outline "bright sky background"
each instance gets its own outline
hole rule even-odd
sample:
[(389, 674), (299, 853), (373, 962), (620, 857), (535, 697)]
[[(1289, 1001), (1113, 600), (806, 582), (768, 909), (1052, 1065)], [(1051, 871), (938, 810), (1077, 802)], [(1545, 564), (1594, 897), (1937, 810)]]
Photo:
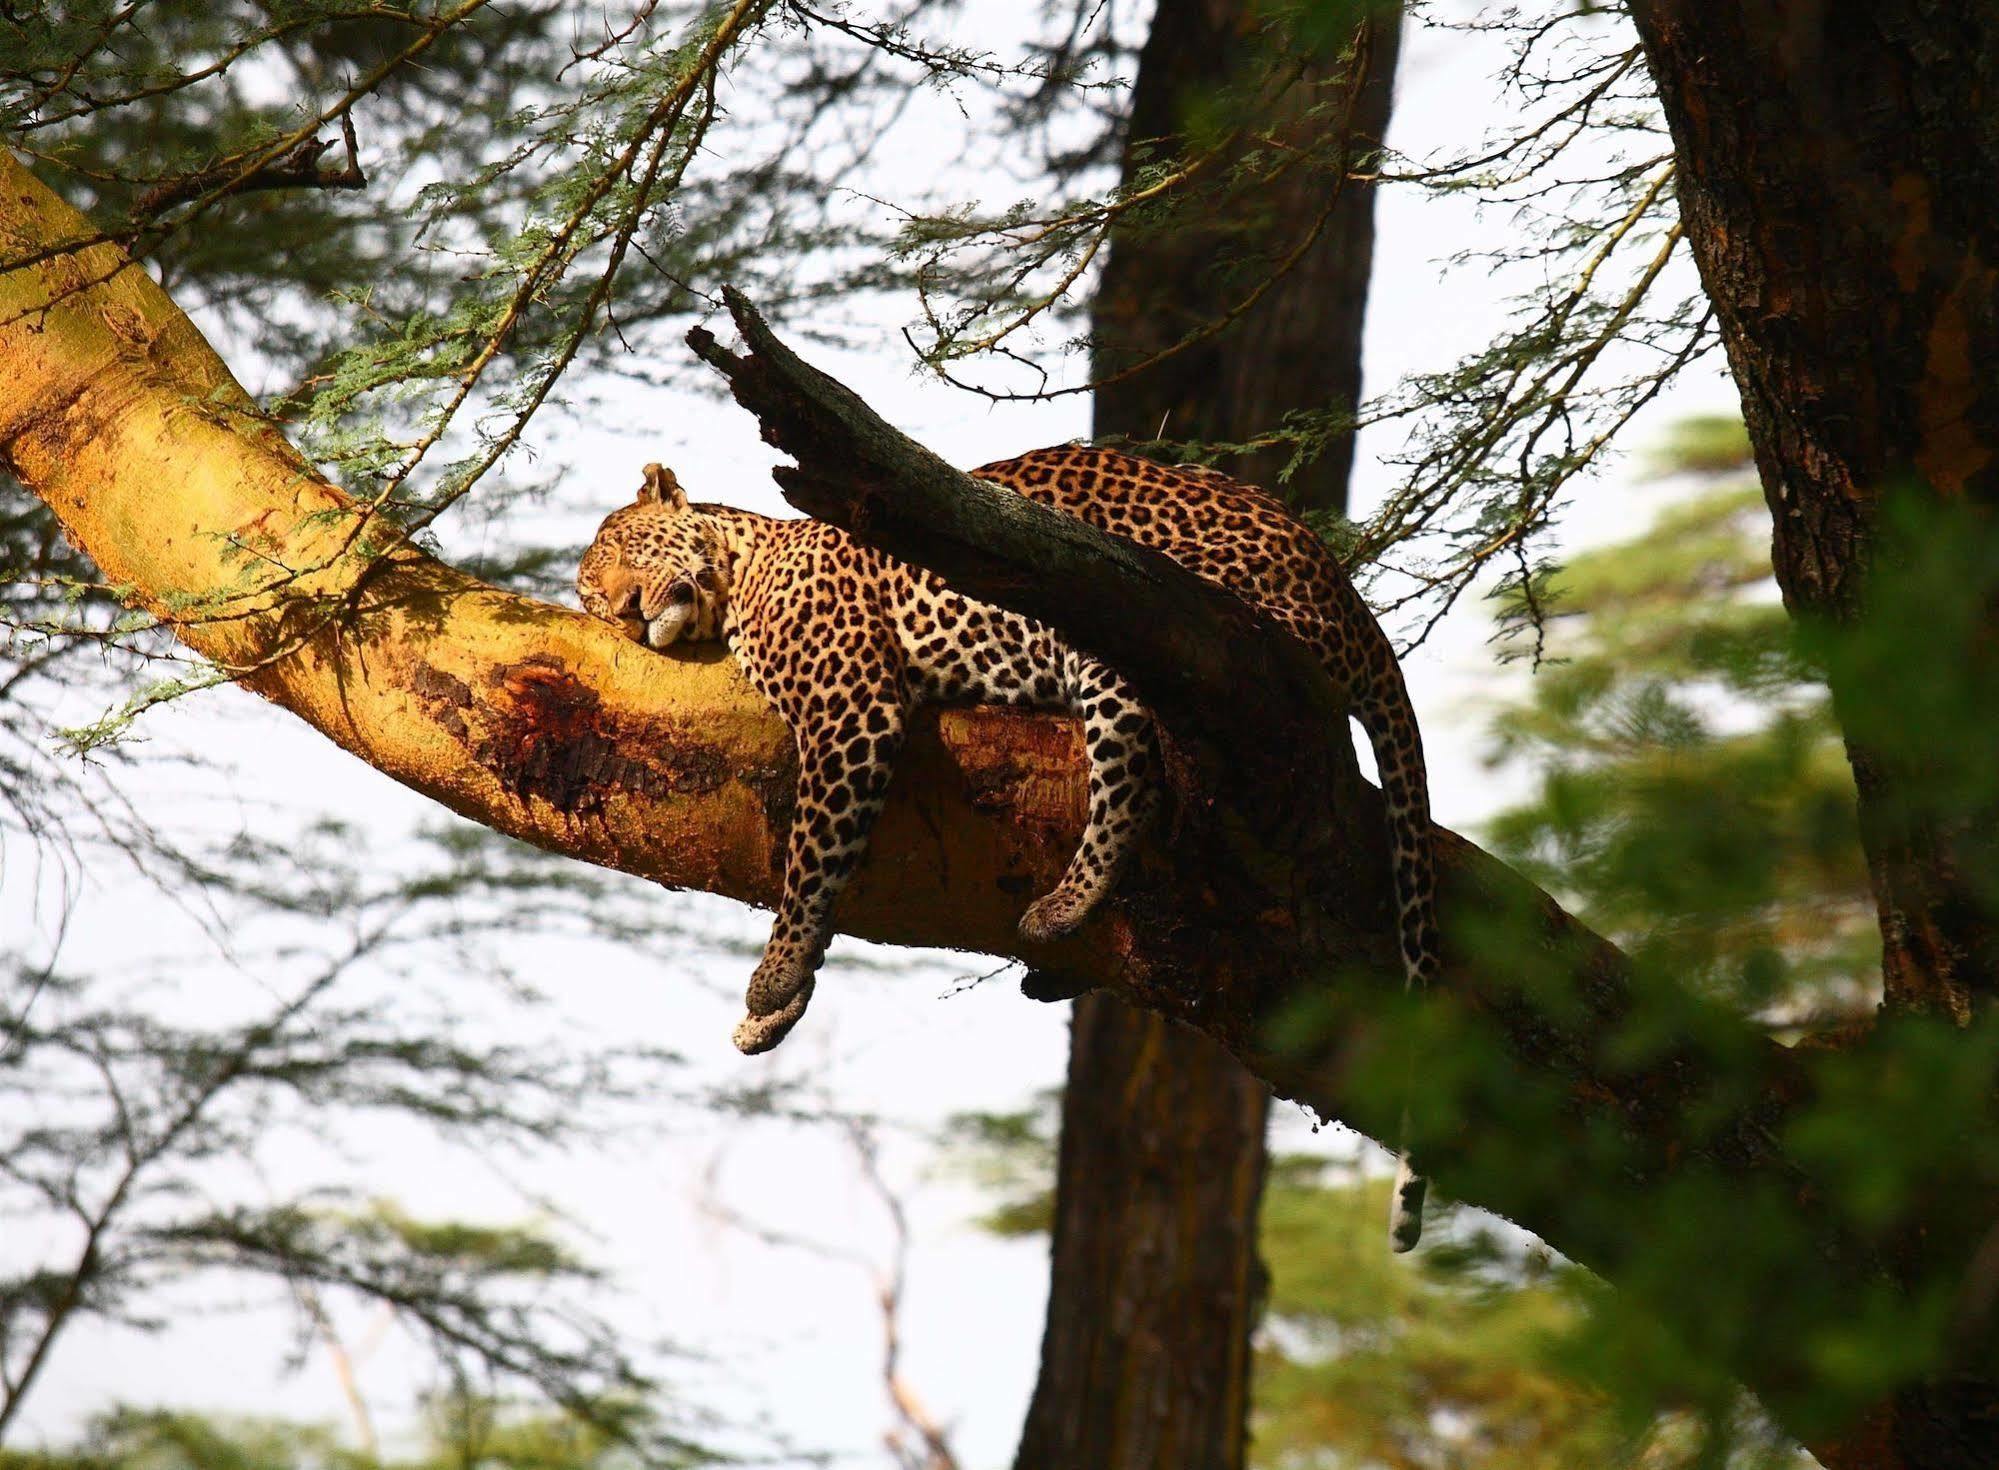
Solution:
[[(644, 966), (609, 946), (522, 954), (578, 1034), (653, 1039), (685, 1051), (695, 1077), (737, 1082), (759, 1070), (814, 1079), (839, 1104), (911, 1125), (886, 1137), (886, 1171), (908, 1203), (915, 1233), (903, 1343), (903, 1372), (935, 1416), (952, 1425), (967, 1470), (1008, 1463), (1035, 1369), (1046, 1276), (1043, 1244), (993, 1242), (968, 1223), (980, 1200), (964, 1183), (934, 1174), (935, 1154), (914, 1133), (960, 1109), (1016, 1107), (1062, 1078), (1068, 1009), (1023, 1001), (1010, 976), (966, 986), (994, 964), (966, 955), (919, 956), (893, 978), (841, 965), (862, 947), (840, 943), (805, 1022), (774, 1056), (745, 1061), (728, 1041), (747, 960)], [(615, 1274), (614, 1315), (712, 1354), (697, 1387), (722, 1414), (764, 1418), (804, 1446), (843, 1450), (874, 1464), (889, 1415), (879, 1375), (880, 1321), (866, 1270), (755, 1242), (707, 1208), (714, 1199), (768, 1226), (884, 1260), (886, 1224), (836, 1133), (788, 1125), (710, 1125), (556, 1157), (481, 1163), (386, 1130), (346, 1140), (370, 1187), (416, 1213), (517, 1220), (526, 1192), (560, 1202), (569, 1225)], [(291, 1341), (275, 1313), (250, 1319), (181, 1318), (150, 1337), (90, 1328), (64, 1340), (35, 1399), (24, 1439), (65, 1430), (112, 1399), (345, 1420), (345, 1405), (325, 1354), (313, 1350), (289, 1377), (276, 1371)], [(227, 780), (188, 789), (155, 775), (134, 797), (179, 812), (199, 801), (230, 827), (262, 807), (340, 809), (389, 832), (437, 819), (435, 810), (252, 696), (228, 690), (148, 718), (150, 739), (200, 748), (225, 766)], [(1402, 188), (1384, 194), (1365, 363), (1371, 393), (1415, 369), (1440, 367), (1489, 337), (1504, 307), (1484, 269), (1446, 270), (1455, 251), (1508, 238), (1510, 220), (1478, 217), (1470, 205)], [(696, 497), (782, 511), (765, 471), (773, 458), (747, 415), (715, 400), (612, 385), (599, 409), (550, 426), (543, 459), (569, 462), (607, 508), (627, 497), (645, 460), (671, 463)], [(1085, 433), (1086, 400), (998, 408), (913, 374), (896, 318), (884, 321), (878, 352), (813, 355), (918, 439), (966, 466)], [(1520, 779), (1483, 768), (1480, 703), (1504, 686), (1485, 648), (1486, 610), (1468, 601), (1407, 669), (1426, 735), (1438, 819), (1463, 831), (1521, 791)], [(1502, 55), (1474, 38), (1413, 28), (1406, 39), (1391, 142), (1417, 158), (1474, 140), (1511, 120), (1493, 77)], [(186, 919), (119, 871), (92, 874), (65, 956), (72, 971), (104, 970), (202, 943)], [(1581, 487), (1564, 527), (1571, 546), (1637, 530), (1673, 488), (1637, 485), (1617, 468)], [(393, 1338), (369, 1350), (370, 1322), (343, 1320), (376, 1421), (392, 1428), (409, 1407), (411, 1356)], [(1652, 406), (1626, 442), (1640, 446), (1686, 412), (1733, 410), (1733, 389), (1711, 368)], [(660, 896), (660, 906), (721, 937), (759, 938), (764, 919), (720, 898)], [(1364, 517), (1389, 484), (1373, 434), (1361, 440), (1353, 510)], [(26, 867), (14, 864), (0, 918), (27, 923)], [(1314, 1146), (1304, 1119), (1280, 1105), (1277, 1146)], [(264, 1164), (276, 1184), (323, 1162), (310, 1152)], [(567, 529), (580, 548), (596, 517), (579, 513)], [(1315, 1146), (1344, 1146), (1330, 1129)]]

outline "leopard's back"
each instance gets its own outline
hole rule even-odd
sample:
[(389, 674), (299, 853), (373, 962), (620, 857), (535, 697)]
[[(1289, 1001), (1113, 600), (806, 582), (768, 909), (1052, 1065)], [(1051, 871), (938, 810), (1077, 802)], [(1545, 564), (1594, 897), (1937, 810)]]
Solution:
[(1192, 466), (1167, 466), (1116, 450), (1063, 444), (976, 468), (971, 474), (1159, 551), (1209, 581), (1224, 587), (1281, 624), (1312, 648), (1335, 680), (1349, 687), (1377, 661), (1376, 627), (1336, 558), (1320, 537), (1271, 494), (1214, 471)]

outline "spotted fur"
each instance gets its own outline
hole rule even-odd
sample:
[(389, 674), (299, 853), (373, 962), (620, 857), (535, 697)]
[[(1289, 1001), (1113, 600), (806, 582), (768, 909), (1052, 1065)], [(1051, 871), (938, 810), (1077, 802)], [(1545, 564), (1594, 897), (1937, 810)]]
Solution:
[[(1032, 620), (957, 594), (932, 574), (888, 557), (815, 520), (776, 520), (716, 505), (691, 505), (670, 472), (649, 465), (638, 500), (605, 520), (578, 571), (583, 606), (655, 648), (683, 640), (728, 639), (746, 674), (792, 728), (799, 753), (798, 803), (787, 843), (783, 895), (734, 1040), (752, 1054), (775, 1046), (803, 1014), (832, 928), (832, 907), (857, 866), (885, 795), (911, 709), (928, 702), (990, 703), (1069, 711), (1082, 721), (1088, 762), (1088, 817), (1077, 851), (1056, 887), (1028, 907), (1019, 925), (1026, 939), (1048, 941), (1072, 932), (1109, 892), (1157, 803), (1159, 762), (1150, 715), (1119, 676)], [(1408, 983), (1426, 985), (1438, 966), (1426, 777), (1419, 731), (1391, 645), (1326, 545), (1272, 496), (1205, 468), (1173, 467), (1089, 446), (1057, 446), (979, 468), (972, 474), (1161, 551), (1252, 604), (1309, 645), (1352, 705), (1376, 752), (1389, 814), (1401, 948)], [(1391, 1239), (1406, 1250), (1419, 1234), (1423, 1184), (1403, 1160), (1392, 1199)]]

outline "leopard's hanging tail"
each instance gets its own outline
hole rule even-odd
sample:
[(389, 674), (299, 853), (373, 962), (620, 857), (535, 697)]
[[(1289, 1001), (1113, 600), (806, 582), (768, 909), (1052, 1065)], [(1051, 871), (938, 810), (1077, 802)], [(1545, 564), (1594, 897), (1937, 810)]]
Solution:
[[(1405, 971), (1405, 993), (1425, 991), (1439, 968), (1438, 933), (1434, 919), (1434, 869), (1427, 775), (1420, 733), (1402, 675), (1384, 638), (1370, 679), (1354, 711), (1373, 747), (1387, 809), (1400, 951)], [(1405, 1253), (1420, 1240), (1427, 1180), (1413, 1168), (1407, 1149), (1408, 1111), (1404, 1105), (1397, 1172), (1390, 1198), (1390, 1238), (1392, 1250)], [(1414, 1087), (1413, 1064), (1407, 1085)]]

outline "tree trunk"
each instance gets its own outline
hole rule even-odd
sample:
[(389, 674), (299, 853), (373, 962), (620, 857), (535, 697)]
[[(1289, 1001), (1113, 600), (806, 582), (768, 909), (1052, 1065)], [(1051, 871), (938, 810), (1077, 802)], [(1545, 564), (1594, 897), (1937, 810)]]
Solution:
[[(1691, 243), (1719, 319), (1776, 525), (1773, 561), (1792, 613), (1850, 625), (1862, 618), (1884, 498), (1898, 491), (1968, 503), (1988, 514), (1999, 502), (1999, 402), (1991, 367), (1999, 357), (1999, 129), (1990, 100), (1999, 92), (1999, 9), (1921, 0), (1759, 0), (1719, 6), (1688, 0), (1643, 0), (1634, 7), (1680, 158), (1678, 189)], [(1991, 885), (1991, 809), (1975, 825), (1923, 810), (1901, 788), (1921, 733), (1881, 731), (1888, 749), (1852, 744), (1865, 844), (1881, 909), (1888, 1006), (1964, 1019), (1999, 993)], [(1877, 692), (1842, 685), (1835, 668), (1834, 693), (1851, 738), (1857, 713)]]
[(1247, 1420), (1249, 1337), (1261, 1295), (1255, 1235), (1269, 1088), (1207, 1037), (1099, 990), (1076, 1001), (1063, 1109), (1051, 1253), (1050, 1300), (1037, 1383), (1016, 1461), (1021, 1470), (1051, 1470), (1080, 1465), (1234, 1467), (1243, 1464)]
[[(1374, 190), (1363, 181), (1332, 177), (1324, 167), (1301, 167), (1203, 202), (1212, 225), (1175, 219), (1167, 230), (1114, 237), (1093, 313), (1093, 369), (1101, 379), (1151, 361), (1131, 376), (1107, 383), (1094, 397), (1098, 434), (1230, 443), (1276, 427), (1291, 410), (1352, 409), (1360, 392), (1360, 343), (1372, 262)], [(1347, 54), (1294, 62), (1303, 75), (1257, 118), (1259, 129), (1283, 141), (1325, 142), (1336, 122), (1346, 136), (1339, 152), (1358, 170), (1367, 166), (1388, 128), (1400, 31), (1400, 0), (1372, 0), (1352, 8), (1363, 17)], [(1252, 64), (1246, 41), (1272, 10), (1252, 0), (1168, 0), (1157, 9), (1134, 87), (1129, 139), (1136, 144), (1178, 135), (1189, 102), (1231, 80), (1231, 69)], [(1278, 482), (1289, 452), (1274, 448), (1230, 459), (1228, 472), (1311, 508), (1344, 510), (1353, 439), (1342, 433), (1287, 486)], [(1275, 276), (1270, 287), (1237, 321), (1167, 357), (1150, 361), (1241, 305), (1260, 281)], [(1254, 266), (1284, 260), (1298, 244), (1307, 246), (1281, 274)]]
[[(1964, 720), (1933, 717), (1938, 691), (1999, 688), (1990, 566), (1923, 588), (1914, 615), (1889, 592), (1912, 557), (1899, 523), (1987, 525), (1999, 500), (1999, 211), (1999, 8), (1927, 0), (1635, 0), (1633, 10), (1675, 141), (1682, 215), (1729, 353), (1775, 524), (1774, 567), (1793, 616), (1829, 628), (1831, 685), (1857, 783), (1861, 828), (1882, 928), (1886, 1015), (1924, 1014), (1964, 1025), (1999, 997), (1999, 792), (1992, 783), (1989, 723), (1966, 760)], [(1999, 1383), (1976, 1373), (1905, 1392), (1846, 1442), (1823, 1449), (1827, 1465), (1905, 1470), (1999, 1465)], [(1949, 1232), (1933, 1220), (1922, 1230), (1925, 1255)], [(1949, 636), (1965, 600), (1972, 599), (1964, 637)], [(1908, 698), (1879, 677), (1900, 670)]]
[[(1017, 1470), (1153, 1470), (1238, 1470), (1246, 1458), (1252, 1333), (1263, 1296), (1257, 1238), (1269, 1089), (1202, 1034), (1097, 990), (1075, 1000), (1054, 1204), (1050, 1296), (1040, 1369), (1016, 1461)], [(1348, 186), (1312, 246), (1249, 314), (1201, 344), (1098, 391), (1095, 432), (1144, 440), (1165, 425), (1175, 439), (1240, 442), (1296, 410), (1354, 401), (1358, 394), (1362, 319), (1373, 244), (1372, 189)], [(1230, 236), (1194, 227), (1114, 238), (1092, 314), (1098, 375), (1150, 357), (1228, 313), (1252, 283), (1227, 280), (1212, 266), (1224, 244), (1279, 253), (1307, 232), (1324, 206), (1324, 176), (1307, 173), (1238, 203)], [(1171, 143), (1190, 97), (1218, 88), (1245, 54), (1240, 35), (1255, 9), (1241, 0), (1164, 0), (1155, 14), (1134, 85), (1125, 174), (1133, 177), (1133, 144)], [(1366, 26), (1355, 60), (1357, 80), (1347, 124), (1355, 154), (1369, 153), (1387, 130), (1398, 22), (1393, 14)], [(1344, 510), (1352, 440), (1345, 436), (1291, 488), (1306, 505)], [(1309, 71), (1275, 125), (1296, 135), (1306, 89), (1339, 74), (1332, 62)], [(1234, 472), (1272, 485), (1283, 456), (1267, 452)]]

